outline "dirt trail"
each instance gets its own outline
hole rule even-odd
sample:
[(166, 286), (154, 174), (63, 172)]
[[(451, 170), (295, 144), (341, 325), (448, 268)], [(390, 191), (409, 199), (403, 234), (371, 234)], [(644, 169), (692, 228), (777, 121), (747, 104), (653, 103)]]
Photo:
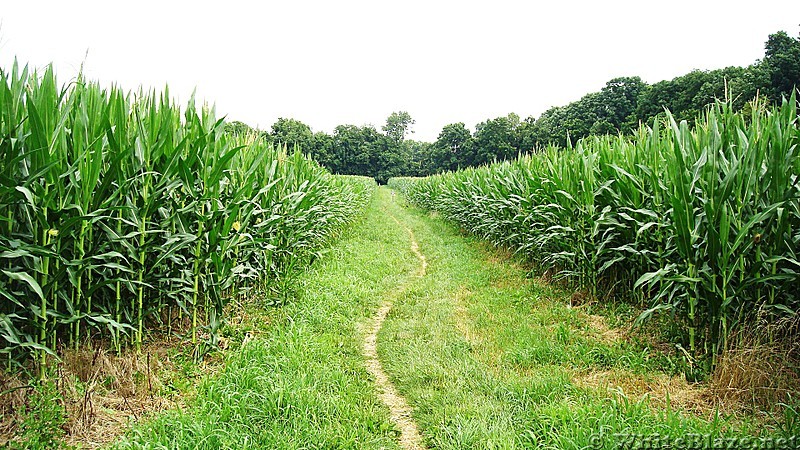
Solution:
[[(377, 335), (393, 304), (390, 300), (386, 300), (381, 306), (373, 317), (372, 324), (364, 341), (363, 353), (366, 358), (367, 369), (374, 376), (380, 399), (390, 409), (390, 417), (401, 432), (399, 445), (406, 450), (421, 450), (426, 449), (416, 424), (411, 416), (411, 409), (403, 396), (401, 396), (383, 369), (377, 354)], [(420, 264), (415, 274), (416, 277), (422, 277), (426, 274), (427, 266), (426, 258), (419, 250), (419, 246), (411, 229), (402, 225), (398, 219), (390, 214), (393, 219), (408, 232), (411, 243), (411, 250), (419, 260)], [(405, 284), (399, 288), (400, 292), (405, 289)]]

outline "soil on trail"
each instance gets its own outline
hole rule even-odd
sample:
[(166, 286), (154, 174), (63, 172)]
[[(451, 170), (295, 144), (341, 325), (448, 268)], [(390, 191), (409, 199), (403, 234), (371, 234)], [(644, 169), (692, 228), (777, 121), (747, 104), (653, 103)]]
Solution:
[[(390, 409), (390, 418), (401, 432), (400, 443), (401, 447), (408, 450), (420, 450), (425, 449), (419, 430), (411, 415), (411, 410), (406, 400), (397, 390), (383, 369), (377, 354), (377, 336), (393, 304), (390, 300), (386, 300), (381, 306), (373, 317), (372, 324), (364, 341), (363, 353), (367, 361), (367, 370), (373, 375), (380, 399)], [(423, 277), (427, 269), (427, 262), (425, 256), (420, 252), (419, 247), (412, 230), (402, 225), (398, 219), (390, 214), (393, 220), (403, 227), (408, 232), (411, 243), (411, 250), (421, 262), (414, 277)], [(397, 289), (400, 293), (405, 290), (409, 281)]]

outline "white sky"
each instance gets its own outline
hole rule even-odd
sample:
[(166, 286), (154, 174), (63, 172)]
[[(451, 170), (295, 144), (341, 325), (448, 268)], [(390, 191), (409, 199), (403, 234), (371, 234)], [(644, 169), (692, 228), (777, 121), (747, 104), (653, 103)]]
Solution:
[(373, 124), (379, 128), (392, 111), (407, 110), (416, 121), (414, 139), (433, 141), (446, 123), (463, 122), (472, 129), (477, 122), (515, 112), (522, 117), (537, 116), (551, 106), (562, 105), (603, 87), (606, 81), (617, 76), (640, 76), (649, 83), (670, 79), (694, 69), (714, 69), (732, 65), (747, 65), (763, 57), (763, 46), (769, 34), (782, 29), (796, 38), (800, 31), (800, 0), (721, 1), (687, 0), (633, 1), (507, 1), (372, 0), (194, 1), (76, 1), (0, 0), (0, 67), (9, 68), (14, 57), (37, 68), (53, 62), (62, 84), (71, 80), (84, 60), (86, 76), (108, 85), (116, 83), (128, 89), (170, 86), (170, 92), (184, 104), (193, 90), (229, 118), (267, 129), (279, 117), (295, 117), (318, 131), (330, 132), (339, 124)]

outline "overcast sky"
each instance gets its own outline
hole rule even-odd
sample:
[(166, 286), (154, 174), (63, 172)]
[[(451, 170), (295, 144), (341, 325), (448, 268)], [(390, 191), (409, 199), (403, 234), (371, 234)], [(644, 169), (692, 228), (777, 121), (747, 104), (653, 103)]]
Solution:
[(747, 65), (763, 57), (763, 46), (769, 34), (782, 29), (795, 38), (800, 32), (800, 0), (721, 1), (685, 0), (639, 1), (445, 1), (431, 0), (377, 1), (168, 1), (18, 1), (0, 0), (0, 67), (9, 68), (14, 58), (38, 68), (53, 62), (62, 84), (73, 78), (82, 63), (88, 78), (133, 89), (139, 86), (161, 88), (168, 83), (172, 93), (184, 104), (193, 90), (230, 119), (267, 129), (278, 117), (295, 117), (318, 131), (330, 132), (339, 124), (372, 124), (379, 128), (391, 112), (407, 110), (416, 121), (414, 139), (433, 141), (445, 124), (463, 122), (472, 129), (476, 123), (513, 112), (523, 117), (537, 116), (551, 106), (562, 105), (603, 87), (606, 81), (617, 76), (639, 76), (650, 83), (679, 76), (691, 70)]

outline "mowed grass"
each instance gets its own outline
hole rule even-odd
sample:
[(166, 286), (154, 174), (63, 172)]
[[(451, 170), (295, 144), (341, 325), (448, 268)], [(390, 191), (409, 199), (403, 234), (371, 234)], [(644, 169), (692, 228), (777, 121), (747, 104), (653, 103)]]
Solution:
[[(408, 402), (428, 449), (616, 448), (625, 435), (681, 437), (696, 433), (717, 437), (778, 434), (768, 421), (741, 413), (716, 412), (703, 400), (702, 389), (683, 382), (668, 358), (615, 327), (621, 320), (600, 317), (588, 307), (569, 308), (568, 293), (527, 277), (525, 268), (473, 238), (467, 238), (443, 220), (403, 204), (380, 187), (365, 217), (299, 280), (296, 297), (281, 308), (264, 310), (251, 304), (247, 320), (253, 338), (229, 355), (224, 369), (203, 383), (189, 409), (158, 417), (136, 427), (115, 448), (185, 448), (397, 449), (398, 432), (388, 419), (388, 411), (379, 401), (361, 351), (365, 330), (379, 305), (389, 299), (394, 305), (378, 337), (378, 352), (384, 368)], [(428, 263), (426, 276), (414, 277), (419, 265), (404, 227), (411, 228)]]
[(404, 204), (402, 199), (390, 211), (412, 229), (429, 264), (426, 277), (417, 280), (396, 302), (378, 338), (378, 350), (385, 369), (408, 400), (429, 447), (438, 449), (595, 448), (615, 448), (623, 435), (668, 435), (674, 438), (694, 433), (716, 436), (746, 436), (776, 432), (751, 416), (718, 412), (699, 386), (687, 384), (681, 377), (671, 375), (676, 369), (667, 357), (647, 347), (645, 339), (613, 328), (617, 320), (590, 314), (592, 307), (569, 308), (570, 295), (539, 281), (526, 278), (526, 270), (507, 257), (475, 239), (467, 237), (441, 219)]
[(388, 420), (388, 411), (377, 398), (361, 352), (364, 329), (384, 296), (406, 280), (415, 268), (415, 257), (407, 247), (408, 234), (381, 209), (390, 194), (383, 189), (372, 202), (364, 219), (355, 226), (298, 281), (295, 298), (281, 308), (262, 310), (252, 306), (249, 322), (258, 324), (251, 333), (254, 337), (230, 355), (223, 371), (202, 384), (191, 407), (184, 412), (172, 412), (135, 427), (115, 448), (178, 448), (207, 449), (234, 448), (337, 449), (341, 448), (396, 449), (397, 432)]

